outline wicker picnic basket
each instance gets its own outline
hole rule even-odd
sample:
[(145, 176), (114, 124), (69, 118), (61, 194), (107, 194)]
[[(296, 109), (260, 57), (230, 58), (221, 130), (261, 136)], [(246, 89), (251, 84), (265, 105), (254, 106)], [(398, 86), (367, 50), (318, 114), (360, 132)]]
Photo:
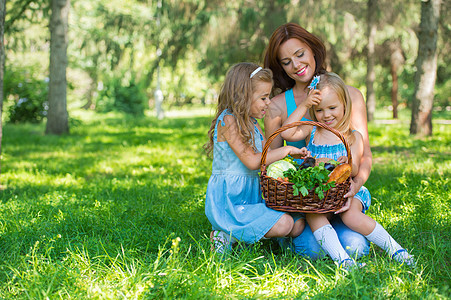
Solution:
[(311, 125), (321, 127), (330, 131), (339, 137), (345, 146), (348, 158), (348, 163), (352, 165), (352, 160), (350, 148), (345, 138), (339, 131), (324, 124), (312, 121), (298, 121), (284, 126), (275, 131), (268, 139), (263, 149), (261, 160), (261, 167), (260, 182), (265, 202), (267, 206), (278, 211), (291, 212), (324, 213), (338, 211), (345, 203), (347, 199), (343, 197), (349, 189), (350, 185), (350, 178), (340, 184), (336, 184), (336, 186), (329, 189), (324, 195), (325, 196), (322, 200), (315, 194), (314, 189), (310, 190), (308, 195), (304, 196), (300, 194), (296, 196), (293, 195), (293, 183), (283, 182), (271, 177), (267, 176), (266, 171), (266, 158), (269, 147), (276, 136), (287, 129), (301, 125)]

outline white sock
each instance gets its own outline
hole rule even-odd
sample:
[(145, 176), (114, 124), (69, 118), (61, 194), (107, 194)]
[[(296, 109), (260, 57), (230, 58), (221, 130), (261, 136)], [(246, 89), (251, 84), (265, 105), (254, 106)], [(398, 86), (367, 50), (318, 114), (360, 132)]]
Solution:
[(376, 225), (373, 231), (368, 235), (365, 237), (371, 242), (372, 242), (383, 249), (388, 253), (391, 258), (395, 252), (399, 250), (403, 249), (390, 235), (377, 221)]
[(336, 232), (330, 224), (327, 224), (313, 232), (315, 238), (324, 251), (326, 251), (333, 260), (339, 262), (339, 263), (346, 259), (350, 258), (344, 249), (339, 240)]

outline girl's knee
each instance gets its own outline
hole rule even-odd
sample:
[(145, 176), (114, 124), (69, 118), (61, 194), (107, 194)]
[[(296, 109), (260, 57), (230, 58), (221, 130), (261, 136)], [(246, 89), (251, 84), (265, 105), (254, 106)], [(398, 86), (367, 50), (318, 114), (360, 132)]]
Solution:
[(276, 237), (284, 237), (289, 235), (293, 228), (294, 222), (293, 218), (288, 214), (284, 214), (276, 223), (265, 235), (265, 237), (269, 238)]
[(292, 230), (294, 225), (294, 221), (292, 217), (288, 214), (284, 214), (279, 220), (276, 224), (278, 225), (278, 230), (280, 235), (283, 236), (287, 236)]
[(294, 224), (292, 229), (290, 233), (289, 234), (290, 237), (296, 237), (300, 235), (303, 231), (305, 227), (305, 220), (303, 219), (298, 219)]

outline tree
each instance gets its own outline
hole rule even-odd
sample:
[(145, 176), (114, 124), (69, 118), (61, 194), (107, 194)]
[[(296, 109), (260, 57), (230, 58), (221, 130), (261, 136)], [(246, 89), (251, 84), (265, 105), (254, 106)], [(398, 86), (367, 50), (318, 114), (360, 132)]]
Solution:
[(398, 73), (400, 68), (405, 61), (403, 53), (399, 39), (388, 43), (388, 48), (390, 51), (390, 71), (392, 78), (392, 83), (391, 94), (393, 113), (393, 120), (398, 118)]
[(61, 134), (69, 132), (66, 92), (67, 86), (66, 72), (67, 64), (67, 50), (68, 40), (67, 35), (68, 21), (68, 17), (70, 6), (70, 0), (51, 0), (52, 11), (50, 21), (50, 30), (51, 34), (50, 47), (50, 58), (49, 95), (49, 108), (47, 117), (46, 134)]
[[(5, 21), (6, 7), (6, 0), (0, 0), (0, 156), (2, 152), (1, 149), (3, 128), (2, 126), (3, 104), (3, 92), (4, 70), (4, 30)], [(1, 168), (0, 171), (1, 173)]]
[(415, 76), (415, 91), (412, 103), (412, 113), (410, 129), (410, 134), (425, 135), (432, 135), (432, 113), (434, 94), (434, 89), (437, 72), (437, 47), (438, 25), (440, 10), (441, 0), (423, 0), (421, 4), (421, 21), (418, 36), (419, 43), (416, 64), (417, 70)]
[(374, 65), (375, 67), (375, 39), (377, 26), (376, 24), (377, 0), (368, 0), (367, 13), (367, 27), (368, 33), (367, 56), (367, 69), (366, 82), (367, 92), (366, 96), (367, 100), (366, 104), (367, 106), (367, 117), (368, 121), (372, 121), (374, 118), (374, 114), (376, 106), (376, 100), (374, 88), (375, 74)]

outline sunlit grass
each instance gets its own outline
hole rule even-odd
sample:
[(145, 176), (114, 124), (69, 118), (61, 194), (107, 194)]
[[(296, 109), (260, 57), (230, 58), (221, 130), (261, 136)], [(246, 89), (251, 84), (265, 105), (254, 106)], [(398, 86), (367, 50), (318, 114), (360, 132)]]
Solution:
[(205, 189), (211, 170), (211, 160), (204, 155), (202, 149), (211, 120), (211, 108), (170, 112), (165, 120), (157, 120), (150, 112), (144, 118), (133, 118), (118, 113), (100, 114), (76, 111), (71, 114), (71, 134), (59, 137), (43, 135), (44, 125), (4, 125), (1, 185), (0, 232), (0, 299), (53, 299), (57, 298), (96, 299), (162, 299), (187, 298), (191, 299), (336, 298), (381, 299), (391, 298), (444, 299), (450, 296), (451, 226), (451, 203), (449, 191), (451, 134), (449, 125), (436, 124), (433, 137), (422, 139), (410, 137), (406, 123), (387, 124), (373, 123), (369, 127), (374, 158), (372, 173), (366, 185), (374, 198), (368, 214), (379, 222), (418, 259), (418, 268), (410, 269), (392, 262), (378, 247), (372, 247), (370, 255), (362, 259), (368, 266), (350, 273), (339, 270), (331, 260), (309, 261), (290, 252), (280, 249), (276, 243), (267, 240), (250, 247), (243, 246), (222, 257), (211, 252), (208, 237), (210, 226), (204, 214)]

